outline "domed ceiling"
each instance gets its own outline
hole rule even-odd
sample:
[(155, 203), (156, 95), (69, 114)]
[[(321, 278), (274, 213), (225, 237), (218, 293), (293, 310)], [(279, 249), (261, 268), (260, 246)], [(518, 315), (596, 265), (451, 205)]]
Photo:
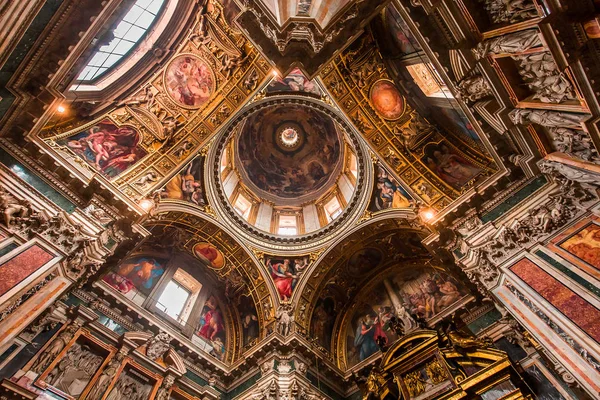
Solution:
[(317, 199), (332, 185), (342, 167), (343, 153), (343, 146), (335, 123), (330, 117), (319, 111), (299, 104), (285, 104), (264, 109), (254, 113), (244, 121), (236, 141), (236, 165), (245, 183), (254, 190), (258, 196), (281, 205), (297, 205)]

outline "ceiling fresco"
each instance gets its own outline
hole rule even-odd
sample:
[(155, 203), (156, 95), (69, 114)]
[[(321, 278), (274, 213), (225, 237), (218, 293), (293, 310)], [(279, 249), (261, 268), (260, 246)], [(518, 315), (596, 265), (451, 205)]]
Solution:
[[(204, 279), (199, 283), (212, 289), (196, 310), (201, 324), (190, 327), (192, 342), (219, 361), (232, 364), (276, 326), (275, 309), (294, 304), (295, 321), (341, 369), (350, 368), (374, 355), (376, 338), (396, 339), (386, 323), (403, 312), (434, 321), (465, 299), (466, 290), (446, 268), (431, 263), (432, 256), (420, 242), (427, 234), (414, 209), (422, 204), (441, 210), (497, 169), (482, 146), (472, 145), (480, 140), (463, 115), (441, 107), (438, 118), (422, 117), (411, 107), (388, 71), (371, 32), (366, 32), (312, 76), (296, 65), (283, 77), (236, 27), (236, 3), (210, 1), (172, 55), (129, 96), (87, 119), (48, 124), (39, 134), (39, 143), (50, 151), (83, 182), (99, 181), (139, 214), (152, 239), (128, 255), (103, 276), (99, 283), (139, 306), (150, 304), (159, 284), (180, 265), (182, 279)], [(256, 222), (269, 206), (299, 210), (315, 219), (313, 230), (284, 237), (257, 225), (233, 209), (233, 192), (225, 193), (224, 171), (251, 191)], [(418, 51), (396, 26), (391, 46), (403, 47), (403, 54)], [(337, 199), (340, 214), (324, 216), (324, 204)], [(383, 20), (398, 22), (391, 10), (387, 10)], [(142, 202), (150, 202), (150, 209), (142, 209)]]
[[(487, 154), (473, 146), (455, 146), (455, 142), (446, 140), (447, 133), (439, 128), (431, 121), (418, 115), (399, 94), (392, 81), (392, 74), (387, 70), (372, 36), (366, 33), (324, 68), (321, 73), (325, 85), (337, 102), (381, 158), (410, 188), (419, 200), (439, 210), (443, 209), (478, 181), (492, 174), (496, 169), (494, 162)], [(454, 124), (447, 124), (444, 129), (454, 129)]]
[(209, 140), (218, 127), (244, 103), (270, 71), (270, 67), (249, 42), (230, 22), (239, 10), (233, 1), (224, 5), (210, 1), (169, 62), (142, 85), (141, 89), (119, 103), (103, 116), (85, 124), (75, 119), (48, 124), (39, 134), (43, 145), (53, 149), (65, 165), (70, 165), (82, 180), (100, 179), (122, 192), (134, 203), (166, 182), (177, 166), (194, 156), (196, 150)]
[(314, 109), (298, 105), (282, 105), (259, 111), (244, 120), (236, 139), (236, 159), (238, 170), (242, 173), (243, 179), (247, 176), (250, 185), (257, 188), (259, 194), (272, 201), (288, 201), (293, 198), (296, 205), (315, 199), (323, 193), (338, 175), (342, 164), (344, 146), (335, 123), (330, 117)]
[(268, 282), (263, 277), (268, 274), (260, 272), (247, 250), (221, 228), (209, 221), (190, 214), (178, 212), (167, 212), (157, 221), (150, 222), (145, 226), (153, 234), (139, 249), (101, 279), (136, 304), (142, 304), (162, 275), (174, 265), (185, 269), (205, 287), (211, 287), (200, 313), (200, 324), (190, 328), (199, 339), (194, 339), (200, 347), (208, 345), (204, 350), (221, 361), (234, 362), (243, 350), (256, 343), (264, 333), (262, 328), (266, 325), (273, 307)]

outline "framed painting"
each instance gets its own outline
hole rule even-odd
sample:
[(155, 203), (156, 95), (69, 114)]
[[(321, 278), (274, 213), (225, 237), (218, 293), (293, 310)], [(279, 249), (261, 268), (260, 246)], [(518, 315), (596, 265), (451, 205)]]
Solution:
[(579, 222), (558, 235), (548, 244), (548, 248), (587, 273), (595, 278), (600, 280), (600, 217), (593, 216)]
[(55, 140), (57, 144), (68, 149), (101, 175), (109, 179), (116, 178), (148, 154), (141, 146), (142, 136), (140, 132), (136, 127), (129, 125), (118, 125), (109, 118), (104, 118), (73, 133)]

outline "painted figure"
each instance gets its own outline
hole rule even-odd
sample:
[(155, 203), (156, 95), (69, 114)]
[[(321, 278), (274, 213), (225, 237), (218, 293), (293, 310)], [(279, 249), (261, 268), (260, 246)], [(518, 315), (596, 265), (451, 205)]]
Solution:
[(482, 172), (482, 169), (474, 165), (462, 156), (452, 153), (446, 145), (426, 146), (424, 159), (428, 168), (435, 172), (444, 181), (454, 187), (460, 188), (466, 184)]
[(367, 314), (357, 328), (354, 340), (354, 346), (358, 348), (360, 362), (364, 360), (379, 350), (377, 343), (378, 338), (382, 337), (384, 341), (387, 342), (387, 337), (381, 327), (378, 317), (374, 318), (369, 314)]
[(164, 268), (160, 262), (153, 258), (147, 257), (140, 257), (131, 259), (121, 264), (116, 271), (108, 274), (103, 278), (104, 281), (123, 293), (127, 293), (134, 288), (143, 293), (148, 295), (164, 272)]
[(272, 263), (272, 261), (269, 257), (266, 264), (269, 269), (281, 299), (285, 301), (290, 299), (298, 279), (298, 275), (307, 265), (306, 260), (296, 259), (292, 265), (291, 259), (285, 259), (281, 262)]
[(205, 61), (195, 56), (184, 55), (176, 58), (169, 66), (165, 73), (165, 78), (167, 91), (175, 101), (185, 106), (198, 107), (207, 102), (213, 92), (214, 80), (211, 69)]
[(202, 182), (203, 177), (202, 170), (202, 159), (195, 159), (188, 164), (186, 168), (172, 178), (164, 187), (160, 197), (187, 201), (195, 204), (201, 206), (205, 205), (204, 192)]
[(215, 296), (211, 296), (206, 302), (201, 317), (200, 324), (200, 328), (198, 332), (198, 335), (212, 341), (216, 339), (218, 335), (224, 331), (223, 318)]
[(67, 147), (82, 158), (96, 170), (105, 176), (111, 178), (118, 176), (148, 153), (138, 146), (140, 139), (139, 133), (132, 127), (127, 126), (117, 127), (110, 119), (106, 119), (84, 131), (64, 139), (58, 141), (57, 143)]

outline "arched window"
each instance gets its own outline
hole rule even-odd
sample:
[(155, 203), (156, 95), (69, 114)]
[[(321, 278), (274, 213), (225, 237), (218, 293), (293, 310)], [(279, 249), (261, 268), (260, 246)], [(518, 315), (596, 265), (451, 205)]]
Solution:
[(140, 41), (153, 24), (163, 7), (165, 0), (136, 0), (136, 2), (119, 23), (113, 31), (114, 37), (108, 44), (101, 46), (91, 58), (87, 65), (82, 70), (77, 79), (80, 82), (90, 82), (97, 79), (119, 63)]

